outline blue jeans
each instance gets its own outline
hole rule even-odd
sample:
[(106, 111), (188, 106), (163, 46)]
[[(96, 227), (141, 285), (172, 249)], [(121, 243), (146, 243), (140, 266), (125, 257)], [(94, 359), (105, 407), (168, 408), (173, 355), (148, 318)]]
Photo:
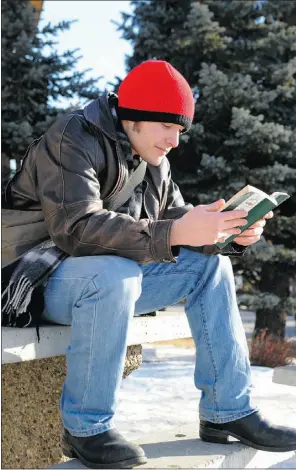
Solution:
[(44, 317), (51, 322), (72, 326), (70, 344), (66, 352), (67, 372), (61, 398), (61, 413), (64, 426), (75, 436), (89, 436), (101, 433), (114, 427), (113, 418), (116, 408), (124, 366), (127, 343), (127, 335), (134, 313), (147, 313), (176, 303), (185, 297), (187, 301), (185, 309), (196, 347), (195, 386), (202, 391), (199, 409), (200, 419), (220, 423), (236, 420), (255, 411), (250, 399), (251, 378), (246, 339), (237, 304), (233, 273), (230, 258), (220, 255), (209, 256), (181, 248), (177, 263), (152, 263), (144, 266), (125, 258), (113, 256), (70, 257), (64, 261), (50, 278), (45, 290), (45, 308)]

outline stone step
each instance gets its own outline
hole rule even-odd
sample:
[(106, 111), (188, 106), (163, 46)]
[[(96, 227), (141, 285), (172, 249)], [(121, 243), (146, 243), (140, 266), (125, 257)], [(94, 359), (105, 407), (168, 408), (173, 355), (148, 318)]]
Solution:
[[(227, 445), (207, 443), (202, 441), (198, 438), (198, 423), (188, 425), (147, 436), (135, 442), (143, 447), (148, 458), (148, 463), (138, 468), (162, 469), (177, 468), (181, 469), (202, 468), (267, 468), (271, 466), (287, 460), (296, 456), (295, 452), (276, 453), (260, 451), (243, 445), (235, 441)], [(79, 460), (73, 459), (54, 466), (46, 467), (49, 469), (87, 469)]]
[(272, 380), (273, 382), (285, 385), (296, 386), (296, 364), (289, 365), (275, 368), (273, 374), (273, 378)]

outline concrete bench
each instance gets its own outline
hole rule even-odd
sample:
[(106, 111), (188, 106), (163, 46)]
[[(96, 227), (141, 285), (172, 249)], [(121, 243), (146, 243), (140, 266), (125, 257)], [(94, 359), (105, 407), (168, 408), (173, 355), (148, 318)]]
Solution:
[[(40, 343), (37, 342), (36, 332), (35, 328), (19, 328), (2, 327), (2, 364), (12, 363), (64, 355), (70, 339), (71, 328), (67, 326), (55, 325), (45, 325), (40, 327)], [(192, 337), (186, 316), (182, 311), (167, 311), (158, 313), (156, 317), (134, 317), (128, 337), (128, 346), (180, 338)]]
[[(2, 451), (2, 468), (46, 468), (50, 465), (55, 465), (63, 459), (60, 444), (60, 438), (62, 426), (59, 414), (59, 400), (66, 371), (65, 351), (69, 344), (71, 328), (67, 326), (53, 325), (46, 324), (40, 327), (40, 343), (38, 343), (35, 328), (25, 328), (21, 329), (2, 327), (2, 434), (3, 438)], [(171, 311), (158, 312), (156, 317), (137, 317), (133, 319), (128, 338), (128, 348), (125, 366), (124, 377), (141, 365), (141, 344), (191, 337), (191, 333), (186, 316), (182, 307)]]

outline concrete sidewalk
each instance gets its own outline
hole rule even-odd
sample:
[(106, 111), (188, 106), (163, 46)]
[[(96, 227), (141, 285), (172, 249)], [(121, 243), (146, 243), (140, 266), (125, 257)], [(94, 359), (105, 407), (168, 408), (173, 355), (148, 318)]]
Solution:
[[(197, 439), (196, 430), (196, 425), (191, 424), (180, 428), (148, 436), (136, 442), (143, 448), (148, 459), (148, 463), (136, 468), (165, 469), (219, 468), (223, 469), (250, 468), (269, 468), (278, 464), (284, 461), (292, 459), (296, 456), (296, 452), (274, 453), (259, 451), (234, 442), (228, 445), (214, 444), (207, 443)], [(88, 468), (79, 461), (75, 459), (55, 466), (47, 467), (50, 469), (85, 469)]]

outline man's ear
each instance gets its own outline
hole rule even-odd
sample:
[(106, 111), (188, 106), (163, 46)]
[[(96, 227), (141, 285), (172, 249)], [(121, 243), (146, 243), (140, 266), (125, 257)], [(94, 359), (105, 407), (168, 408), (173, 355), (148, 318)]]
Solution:
[(133, 128), (133, 125), (136, 123), (133, 121), (127, 120), (123, 120), (121, 121), (124, 131), (125, 129), (125, 133), (128, 130)]
[(133, 131), (139, 133), (141, 129), (140, 122), (133, 122), (133, 126), (132, 127)]
[(127, 132), (128, 126), (129, 121), (125, 120), (121, 120), (121, 123), (123, 128), (125, 132)]

